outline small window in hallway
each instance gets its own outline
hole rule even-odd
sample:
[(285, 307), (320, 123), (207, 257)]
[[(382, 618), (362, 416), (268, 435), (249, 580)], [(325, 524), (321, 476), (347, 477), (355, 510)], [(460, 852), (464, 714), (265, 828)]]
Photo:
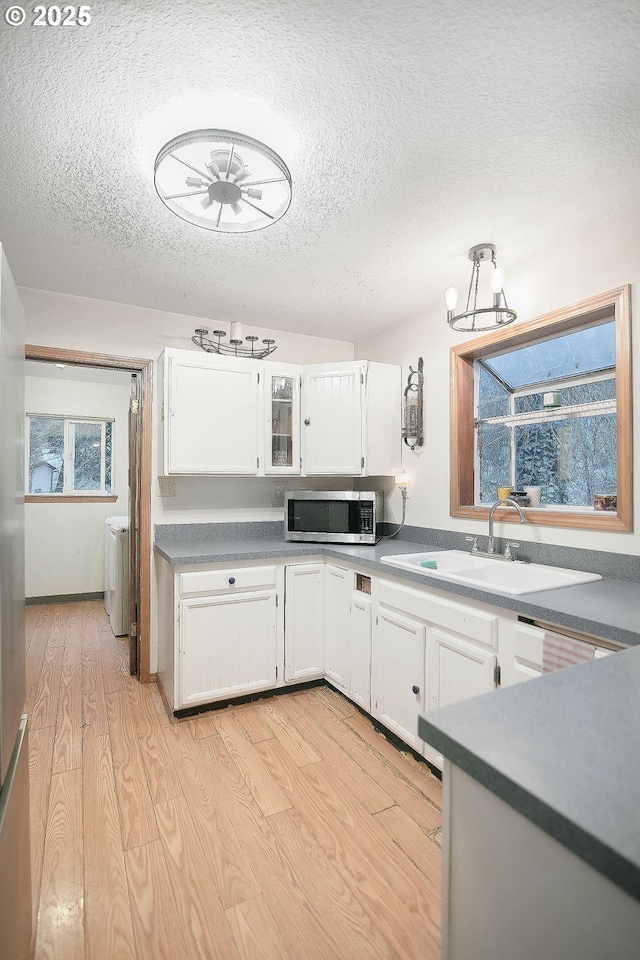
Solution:
[(112, 491), (112, 456), (113, 420), (86, 419), (44, 416), (28, 414), (28, 454), (28, 495), (110, 495)]

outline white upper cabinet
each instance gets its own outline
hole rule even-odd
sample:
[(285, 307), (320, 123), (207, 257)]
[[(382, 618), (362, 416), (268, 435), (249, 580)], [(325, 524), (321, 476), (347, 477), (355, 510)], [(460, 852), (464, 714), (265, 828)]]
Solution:
[(270, 475), (291, 475), (300, 474), (300, 368), (292, 365), (265, 364), (263, 380), (264, 462), (264, 473)]
[(166, 351), (165, 356), (164, 383), (164, 473), (169, 474), (257, 475), (259, 471), (258, 423), (258, 393), (259, 367), (255, 361), (224, 359), (182, 351)]
[(339, 363), (332, 367), (328, 365), (306, 366), (303, 375), (302, 431), (303, 470), (306, 475), (361, 475), (363, 471), (363, 403), (364, 363)]
[(400, 461), (401, 425), (401, 372), (399, 367), (365, 361), (300, 366), (166, 349), (159, 368), (163, 383), (163, 474), (261, 476), (296, 475), (339, 476), (391, 475)]
[(303, 367), (301, 424), (303, 474), (312, 475), (380, 476), (392, 474), (400, 461), (401, 449), (401, 370), (398, 366), (362, 361)]

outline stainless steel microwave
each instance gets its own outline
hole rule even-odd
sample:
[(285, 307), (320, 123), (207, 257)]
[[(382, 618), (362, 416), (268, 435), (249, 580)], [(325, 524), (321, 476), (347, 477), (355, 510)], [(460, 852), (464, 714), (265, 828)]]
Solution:
[(382, 523), (383, 497), (378, 491), (290, 491), (285, 493), (285, 514), (284, 531), (285, 539), (295, 541), (326, 542), (362, 544), (375, 544), (379, 525)]

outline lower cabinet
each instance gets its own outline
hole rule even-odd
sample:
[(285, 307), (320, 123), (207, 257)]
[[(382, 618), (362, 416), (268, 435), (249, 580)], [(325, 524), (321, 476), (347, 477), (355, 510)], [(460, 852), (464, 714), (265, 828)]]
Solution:
[(497, 671), (498, 616), (488, 605), (463, 603), (432, 590), (421, 590), (381, 579), (377, 585), (377, 599), (373, 632), (371, 713), (383, 724), (432, 763), (441, 768), (443, 763), (442, 755), (420, 739), (417, 732), (418, 713), (493, 690), (498, 680)]
[[(426, 709), (444, 706), (457, 701), (488, 692), (495, 689), (497, 678), (496, 674), (497, 658), (495, 651), (454, 635), (443, 629), (432, 626), (428, 631), (426, 654), (427, 696)], [(424, 743), (424, 757), (441, 769), (443, 765), (443, 756), (429, 745)]]
[(271, 688), (277, 683), (276, 600), (276, 589), (255, 592), (183, 599), (179, 605), (179, 699), (181, 708)]
[(424, 623), (379, 604), (377, 608), (376, 623), (373, 633), (371, 686), (371, 713), (401, 739), (420, 752), (422, 743), (418, 737), (418, 714), (425, 709), (424, 688), (425, 666), (425, 645), (426, 627)]
[(354, 588), (354, 580), (363, 578), (370, 585), (370, 578), (356, 577), (352, 569), (339, 567), (333, 564), (326, 564), (324, 572), (324, 676), (333, 685), (369, 713), (371, 702), (371, 596)]
[(443, 706), (463, 699), (491, 691), (496, 685), (495, 671), (497, 663), (496, 653), (468, 640), (463, 639), (437, 627), (430, 627), (427, 646), (428, 708)]
[(440, 590), (410, 586), (398, 579), (372, 578), (351, 568), (320, 560), (288, 564), (241, 564), (232, 569), (216, 565), (173, 567), (161, 560), (158, 571), (158, 677), (172, 710), (176, 711), (293, 684), (324, 678), (408, 745), (439, 767), (443, 757), (417, 736), (418, 713), (492, 690), (501, 682), (498, 657), (499, 648), (504, 685), (541, 674), (544, 630), (517, 622), (516, 615), (481, 602), (462, 602)]
[(330, 564), (325, 564), (324, 579), (324, 674), (329, 681), (344, 693), (350, 693), (351, 656), (350, 645), (350, 606), (352, 589), (353, 571)]
[(324, 562), (287, 565), (285, 575), (285, 618), (284, 623), (285, 645), (285, 682), (299, 682), (323, 677), (324, 602), (323, 585)]
[(355, 703), (367, 712), (371, 713), (371, 672), (372, 628), (371, 624), (372, 606), (370, 595), (354, 591), (351, 597), (349, 616), (350, 662), (350, 679), (349, 696)]

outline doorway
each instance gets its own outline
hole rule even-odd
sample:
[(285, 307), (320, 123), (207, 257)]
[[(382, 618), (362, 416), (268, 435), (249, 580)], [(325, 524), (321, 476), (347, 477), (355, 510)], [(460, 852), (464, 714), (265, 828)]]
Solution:
[(129, 450), (129, 522), (130, 526), (129, 551), (130, 582), (129, 587), (129, 656), (130, 672), (143, 683), (150, 682), (150, 621), (151, 508), (152, 444), (152, 399), (151, 395), (152, 361), (28, 344), (25, 348), (25, 360), (31, 360), (130, 373), (132, 386), (128, 428)]

